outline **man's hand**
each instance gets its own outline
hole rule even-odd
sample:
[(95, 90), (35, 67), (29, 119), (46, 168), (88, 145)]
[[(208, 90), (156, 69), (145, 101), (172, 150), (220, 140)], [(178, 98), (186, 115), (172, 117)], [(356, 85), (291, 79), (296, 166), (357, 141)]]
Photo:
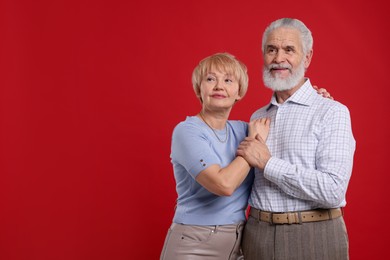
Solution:
[(271, 155), (267, 146), (264, 141), (259, 134), (255, 136), (257, 137), (256, 138), (250, 137), (246, 137), (240, 144), (237, 150), (237, 155), (242, 157), (248, 162), (251, 167), (255, 167), (264, 170), (265, 166), (270, 158), (272, 156)]

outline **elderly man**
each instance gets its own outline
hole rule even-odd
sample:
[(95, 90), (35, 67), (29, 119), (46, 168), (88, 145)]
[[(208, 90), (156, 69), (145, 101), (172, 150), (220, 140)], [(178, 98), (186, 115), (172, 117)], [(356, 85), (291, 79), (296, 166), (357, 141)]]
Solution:
[(317, 95), (305, 73), (310, 64), (313, 53), (313, 39), (310, 31), (300, 20), (284, 18), (271, 23), (264, 32), (262, 46), (264, 62), (263, 79), (265, 85), (274, 91), (271, 102), (258, 110), (252, 115), (251, 120), (259, 118), (270, 118), (271, 122), (269, 137), (265, 141), (260, 138), (247, 138), (241, 144), (237, 153), (248, 161), (251, 166), (256, 168), (255, 179), (249, 202), (251, 210), (244, 232), (242, 247), (246, 260), (273, 259), (331, 259), (348, 259), (348, 238), (344, 221), (342, 208), (346, 205), (345, 197), (352, 170), (355, 141), (352, 133), (350, 117), (348, 109), (338, 102)]

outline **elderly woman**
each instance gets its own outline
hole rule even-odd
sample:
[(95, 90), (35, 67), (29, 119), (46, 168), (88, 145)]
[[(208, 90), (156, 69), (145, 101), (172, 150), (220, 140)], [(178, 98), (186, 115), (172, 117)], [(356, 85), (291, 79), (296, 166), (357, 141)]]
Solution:
[[(203, 59), (193, 72), (192, 79), (194, 90), (202, 105), (201, 111), (195, 116), (188, 116), (185, 121), (178, 124), (173, 132), (171, 157), (174, 171), (178, 196), (176, 209), (172, 224), (168, 232), (160, 259), (172, 260), (177, 259), (238, 259), (241, 254), (240, 249), (240, 239), (246, 217), (245, 213), (249, 194), (253, 180), (253, 174), (248, 163), (241, 157), (236, 155), (236, 150), (239, 144), (248, 135), (248, 126), (245, 122), (228, 120), (230, 112), (236, 102), (245, 96), (248, 86), (248, 78), (246, 66), (229, 53), (219, 53)], [(265, 140), (269, 127), (269, 120), (262, 119), (251, 123), (249, 135), (253, 136), (260, 133)]]

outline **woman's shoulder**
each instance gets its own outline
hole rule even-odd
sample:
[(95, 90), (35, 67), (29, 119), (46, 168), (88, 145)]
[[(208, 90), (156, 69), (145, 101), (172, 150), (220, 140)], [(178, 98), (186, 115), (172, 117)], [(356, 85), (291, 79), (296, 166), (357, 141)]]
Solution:
[(228, 122), (232, 125), (239, 127), (247, 126), (247, 122), (240, 120), (229, 120)]
[(248, 127), (248, 126), (247, 122), (239, 120), (230, 120), (228, 121), (231, 127), (235, 130), (241, 130), (246, 131)]
[(187, 116), (185, 120), (180, 122), (176, 125), (174, 129), (174, 133), (181, 132), (187, 132), (192, 130), (190, 129), (197, 131), (203, 127), (199, 118), (195, 116)]
[[(175, 127), (174, 132), (191, 131), (191, 130), (198, 131), (205, 128), (205, 127), (200, 118), (196, 116), (187, 116), (185, 120), (178, 123)], [(248, 126), (247, 122), (239, 120), (228, 120), (228, 123), (233, 130), (238, 131), (246, 131), (248, 127)]]
[(184, 120), (178, 123), (175, 128), (179, 127), (179, 128), (195, 126), (200, 126), (201, 124), (201, 122), (199, 118), (195, 116), (187, 116)]

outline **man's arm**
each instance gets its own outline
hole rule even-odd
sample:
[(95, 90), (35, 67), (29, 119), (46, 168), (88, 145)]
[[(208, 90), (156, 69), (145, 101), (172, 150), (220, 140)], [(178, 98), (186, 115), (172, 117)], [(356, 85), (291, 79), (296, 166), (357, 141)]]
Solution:
[(349, 112), (345, 106), (339, 106), (325, 116), (324, 120), (323, 129), (320, 134), (315, 156), (315, 169), (310, 169), (297, 165), (291, 164), (290, 162), (271, 156), (265, 143), (261, 141), (247, 138), (240, 146), (238, 150), (238, 154), (244, 157), (252, 167), (256, 167), (263, 171), (265, 178), (279, 186), (288, 195), (301, 199), (313, 201), (322, 205), (330, 208), (339, 206), (343, 202), (352, 170), (353, 155), (355, 148), (355, 142), (352, 135)]

